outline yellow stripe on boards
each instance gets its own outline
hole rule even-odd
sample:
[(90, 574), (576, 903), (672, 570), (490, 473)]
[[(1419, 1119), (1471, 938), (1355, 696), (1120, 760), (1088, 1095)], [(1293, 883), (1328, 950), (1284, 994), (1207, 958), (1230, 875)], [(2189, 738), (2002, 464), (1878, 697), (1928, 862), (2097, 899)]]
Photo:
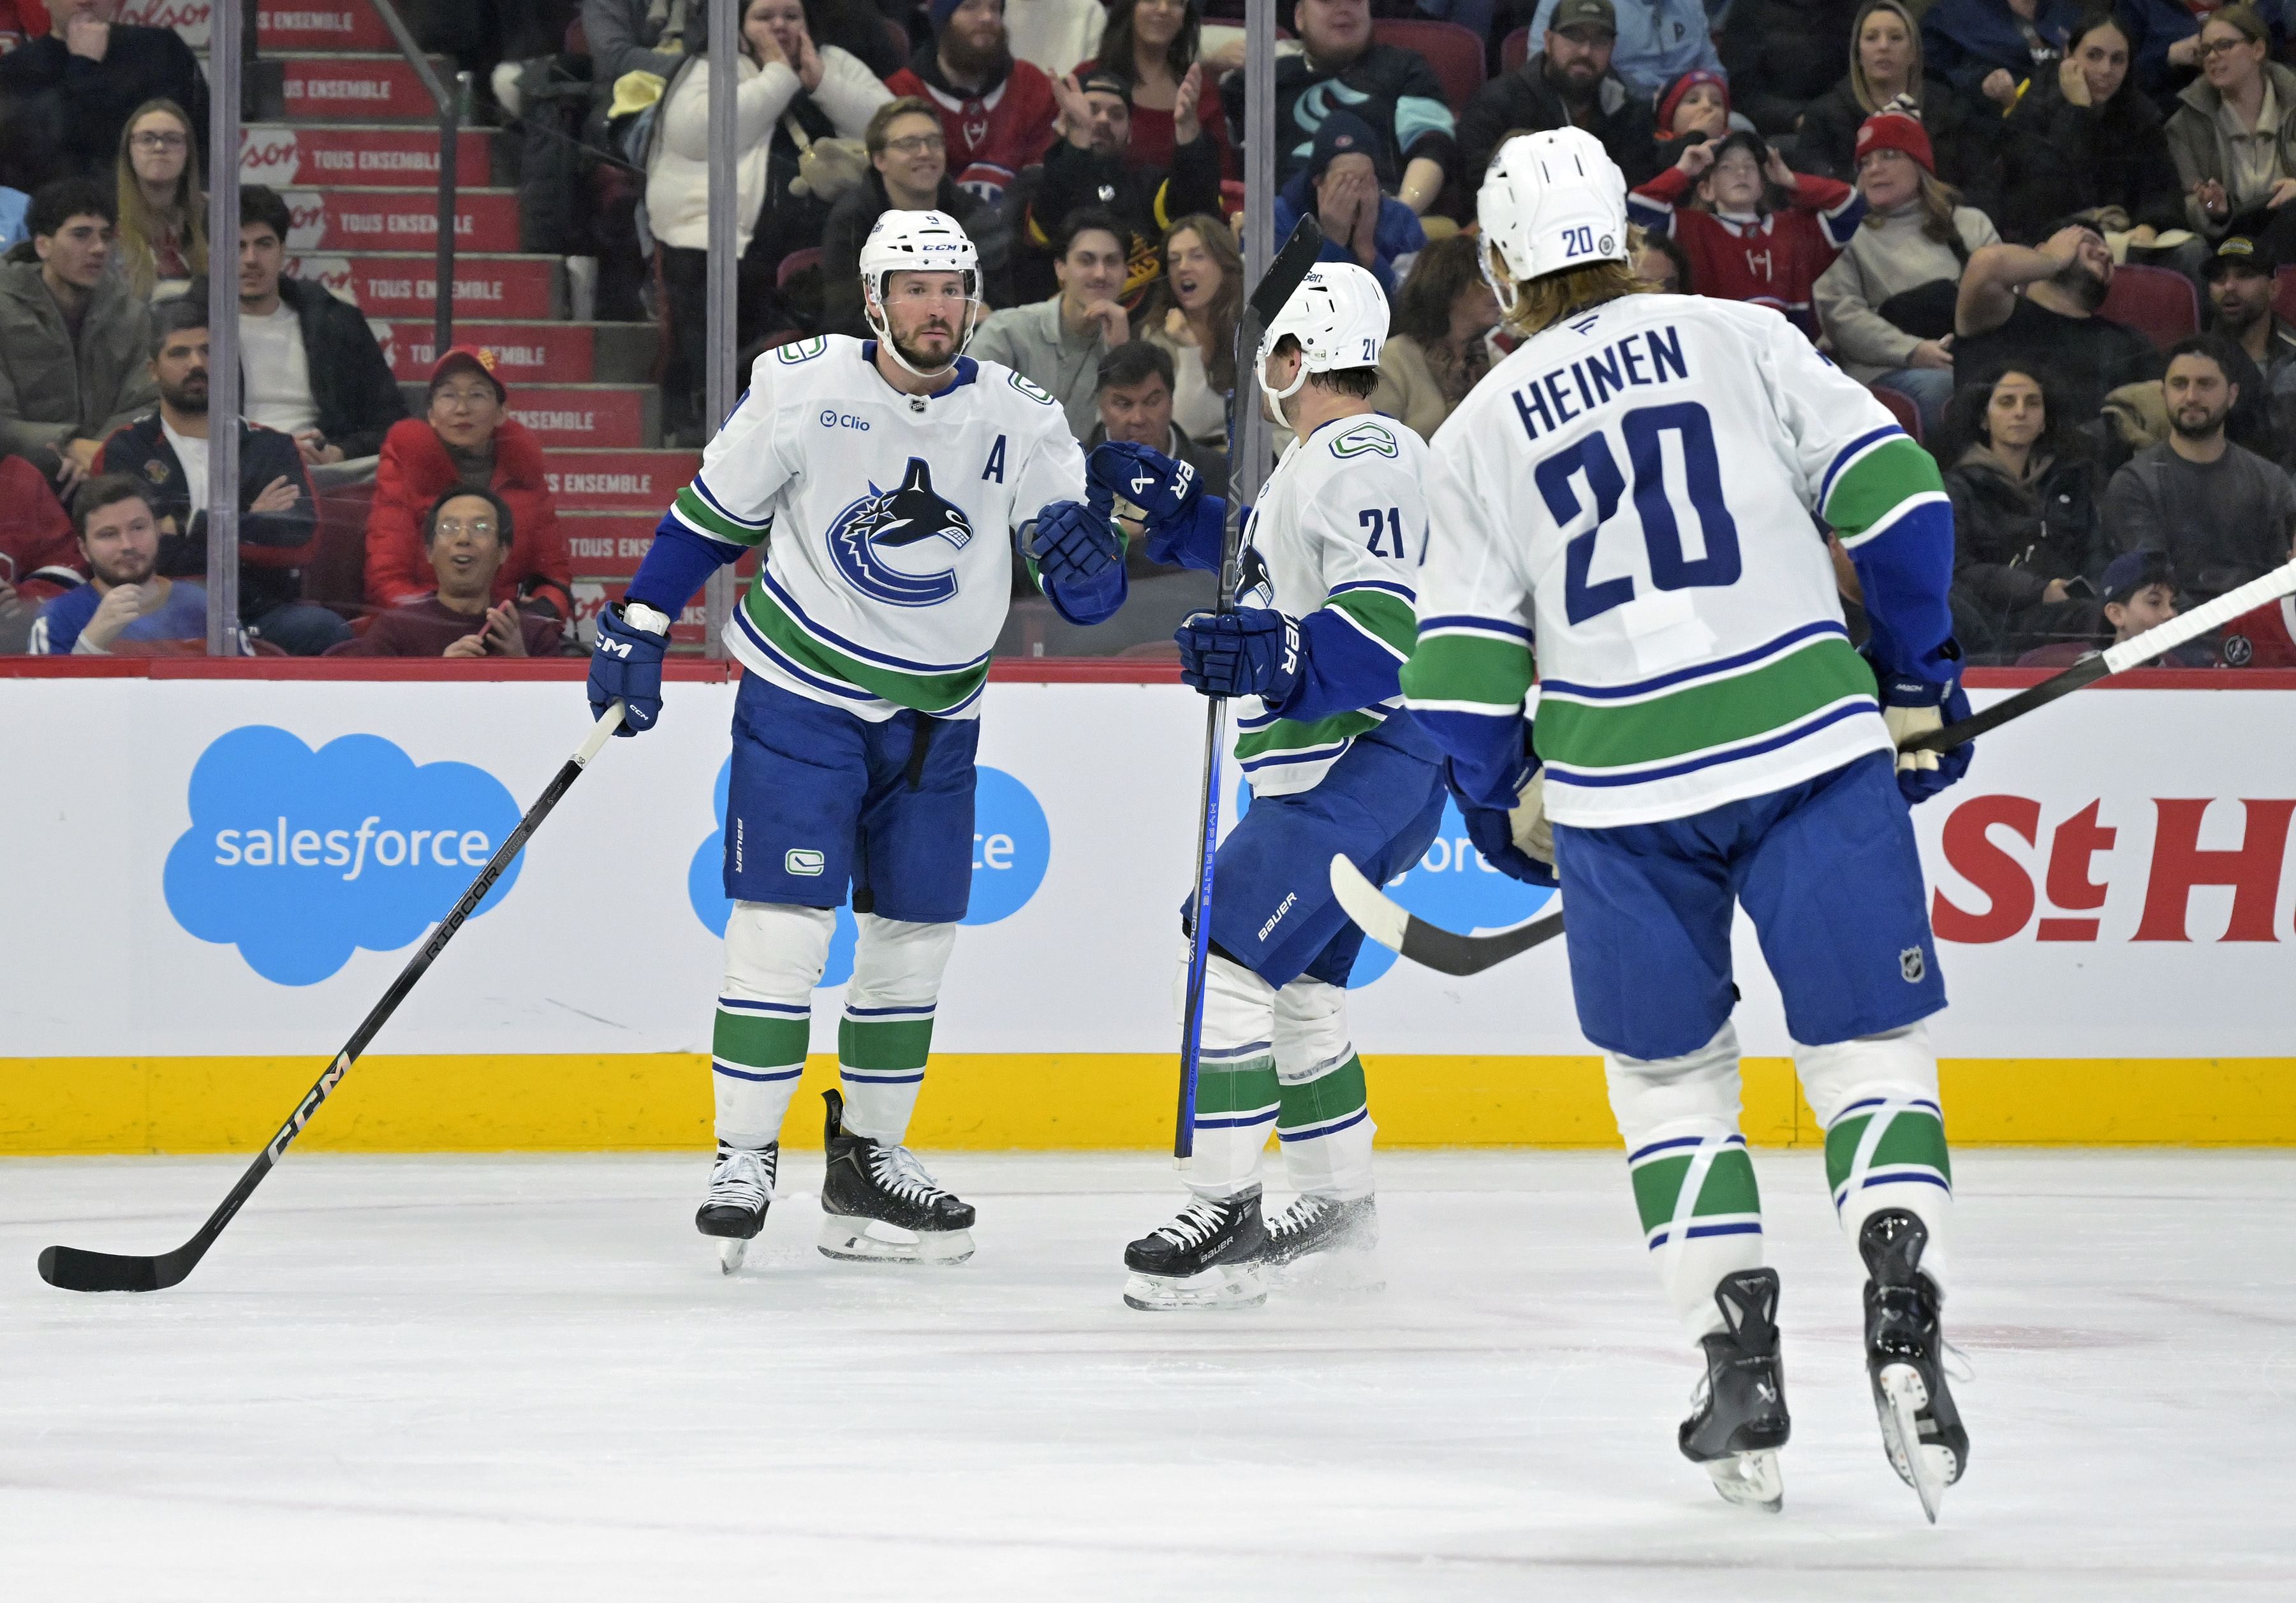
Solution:
[[(711, 1090), (707, 1058), (697, 1053), (599, 1056), (380, 1056), (359, 1062), (296, 1143), (301, 1149), (373, 1152), (701, 1149), (710, 1143)], [(2296, 1145), (2296, 1058), (2200, 1059), (1948, 1059), (1940, 1066), (1947, 1130), (1953, 1145)], [(0, 1059), (0, 1155), (251, 1153), (274, 1133), (324, 1066), (313, 1058)], [(910, 1137), (922, 1149), (1155, 1150), (1169, 1143), (1175, 1073), (1170, 1054), (948, 1054), (934, 1055)], [(1366, 1056), (1370, 1104), (1386, 1148), (1616, 1147), (1599, 1058)], [(1755, 1146), (1817, 1146), (1823, 1139), (1784, 1058), (1745, 1060), (1743, 1133)], [(835, 1082), (832, 1056), (811, 1057), (783, 1133), (791, 1148), (818, 1148), (823, 1121), (819, 1092)]]

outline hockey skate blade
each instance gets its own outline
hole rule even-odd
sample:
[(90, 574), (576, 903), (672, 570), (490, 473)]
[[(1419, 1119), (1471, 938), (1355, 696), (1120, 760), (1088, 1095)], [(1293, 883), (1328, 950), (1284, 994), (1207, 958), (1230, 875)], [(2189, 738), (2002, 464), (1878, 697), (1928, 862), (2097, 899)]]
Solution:
[(1772, 1513), (1781, 1512), (1783, 1501), (1783, 1479), (1775, 1449), (1737, 1453), (1703, 1464), (1722, 1498), (1735, 1506), (1757, 1509)]
[(955, 1264), (969, 1260), (976, 1248), (968, 1231), (917, 1232), (863, 1217), (825, 1215), (816, 1247), (823, 1255), (841, 1262)]
[(718, 1242), (721, 1274), (731, 1275), (742, 1267), (749, 1244), (749, 1238), (722, 1238)]
[(1339, 1247), (1333, 1250), (1307, 1254), (1288, 1263), (1265, 1266), (1269, 1288), (1304, 1300), (1340, 1301), (1376, 1296), (1385, 1292), (1388, 1282), (1377, 1252)]
[(1935, 1525), (1945, 1489), (1953, 1478), (1953, 1452), (1943, 1445), (1922, 1443), (1918, 1415), (1929, 1403), (1928, 1391), (1918, 1372), (1908, 1364), (1893, 1364), (1883, 1367), (1876, 1378), (1880, 1419), (1888, 1455), (1895, 1470), (1916, 1491), (1929, 1523)]
[(1123, 1300), (1128, 1307), (1145, 1312), (1230, 1310), (1260, 1306), (1267, 1302), (1267, 1290), (1259, 1264), (1254, 1264), (1214, 1266), (1190, 1277), (1167, 1277), (1132, 1272), (1124, 1285)]

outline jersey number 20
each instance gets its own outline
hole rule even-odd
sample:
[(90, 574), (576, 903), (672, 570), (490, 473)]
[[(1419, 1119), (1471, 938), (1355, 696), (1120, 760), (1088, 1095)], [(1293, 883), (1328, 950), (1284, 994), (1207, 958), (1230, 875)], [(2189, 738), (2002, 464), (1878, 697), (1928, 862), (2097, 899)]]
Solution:
[[(1724, 502), (1711, 421), (1703, 405), (1687, 402), (1635, 409), (1625, 413), (1619, 423), (1633, 474), (1632, 496), (1645, 542), (1652, 583), (1660, 590), (1727, 586), (1742, 574), (1737, 528)], [(1557, 527), (1567, 528), (1585, 511), (1571, 481), (1583, 473), (1595, 503), (1595, 527), (1570, 539), (1566, 546), (1565, 593), (1567, 617), (1577, 625), (1634, 601), (1636, 588), (1631, 577), (1589, 582), (1597, 544), (1628, 487), (1605, 433), (1598, 429), (1543, 461), (1535, 471), (1536, 483)], [(1703, 556), (1688, 558), (1665, 479), (1663, 437), (1670, 432), (1679, 439), (1689, 503), (1699, 521)]]

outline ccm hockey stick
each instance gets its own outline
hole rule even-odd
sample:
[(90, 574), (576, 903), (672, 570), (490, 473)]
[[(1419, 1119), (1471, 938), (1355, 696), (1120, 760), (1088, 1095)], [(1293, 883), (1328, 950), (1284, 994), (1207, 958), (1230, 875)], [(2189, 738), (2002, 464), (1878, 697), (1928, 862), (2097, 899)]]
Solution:
[[(1206, 975), (1210, 951), (1209, 913), (1212, 902), (1220, 799), (1218, 789), (1226, 723), (1226, 699), (1208, 698), (1196, 860), (1198, 875), (1187, 974), (1174, 1148), (1176, 1161), (1192, 1157)], [(1242, 311), (1234, 341), (1235, 406), (1245, 405), (1245, 374), (1255, 371), (1265, 327), (1275, 319), (1319, 258), (1324, 238), (1315, 216), (1303, 214)], [(1216, 610), (1223, 615), (1232, 610), (1238, 576), (1243, 517), (1239, 496), (1229, 496)], [(1256, 378), (1251, 383), (1251, 405), (1261, 405)]]
[(52, 1286), (75, 1291), (148, 1291), (172, 1287), (187, 1278), (377, 1034), (522, 849), (525, 844), (622, 722), (623, 703), (611, 702), (578, 749), (562, 766), (427, 942), (422, 945), (215, 1212), (184, 1245), (156, 1256), (122, 1255), (53, 1245), (38, 1255), (40, 1276)]
[[(1950, 725), (1911, 738), (1898, 748), (1904, 752), (1951, 749), (2111, 675), (2128, 671), (2213, 631), (2234, 618), (2296, 592), (2296, 561), (2292, 561), (2192, 610), (2117, 645)], [(1564, 930), (1561, 912), (1497, 932), (1461, 935), (1413, 916), (1371, 882), (1343, 856), (1333, 856), (1329, 870), (1334, 894), (1349, 915), (1374, 940), (1423, 965), (1451, 976), (1471, 976), (1551, 939)]]

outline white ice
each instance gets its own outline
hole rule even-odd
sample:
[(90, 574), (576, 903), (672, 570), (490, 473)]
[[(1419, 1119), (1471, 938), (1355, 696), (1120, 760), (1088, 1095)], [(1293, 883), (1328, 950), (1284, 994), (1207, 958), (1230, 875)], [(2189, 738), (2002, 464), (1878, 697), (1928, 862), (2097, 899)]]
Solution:
[(1341, 1305), (1284, 1299), (1242, 1314), (1142, 1315), (1119, 1303), (1120, 1245), (1177, 1206), (1170, 1167), (1145, 1157), (942, 1157), (934, 1168), (980, 1207), (979, 1255), (959, 1269), (866, 1269), (816, 1255), (816, 1155), (791, 1154), (784, 1197), (743, 1273), (726, 1280), (689, 1222), (705, 1165), (696, 1157), (288, 1160), (189, 1282), (146, 1296), (67, 1295), (36, 1280), (43, 1244), (154, 1252), (179, 1242), (230, 1186), (235, 1160), (0, 1162), (0, 1598), (10, 1599), (1666, 1599), (1666, 1603), (2282, 1599), (2296, 1594), (2295, 1292), (2291, 1286), (2296, 1158), (2275, 1155), (1958, 1154), (1957, 1276), (1948, 1329), (1978, 1370), (1957, 1391), (1973, 1436), (1972, 1465), (1933, 1530), (1884, 1462), (1856, 1346), (1857, 1279), (1809, 1155), (1758, 1154), (1780, 1273), (1793, 1428), (1782, 1517), (1726, 1507), (1672, 1440), (1696, 1370), (1660, 1309), (1614, 1154), (1403, 1154), (1382, 1157), (1385, 1296)]

